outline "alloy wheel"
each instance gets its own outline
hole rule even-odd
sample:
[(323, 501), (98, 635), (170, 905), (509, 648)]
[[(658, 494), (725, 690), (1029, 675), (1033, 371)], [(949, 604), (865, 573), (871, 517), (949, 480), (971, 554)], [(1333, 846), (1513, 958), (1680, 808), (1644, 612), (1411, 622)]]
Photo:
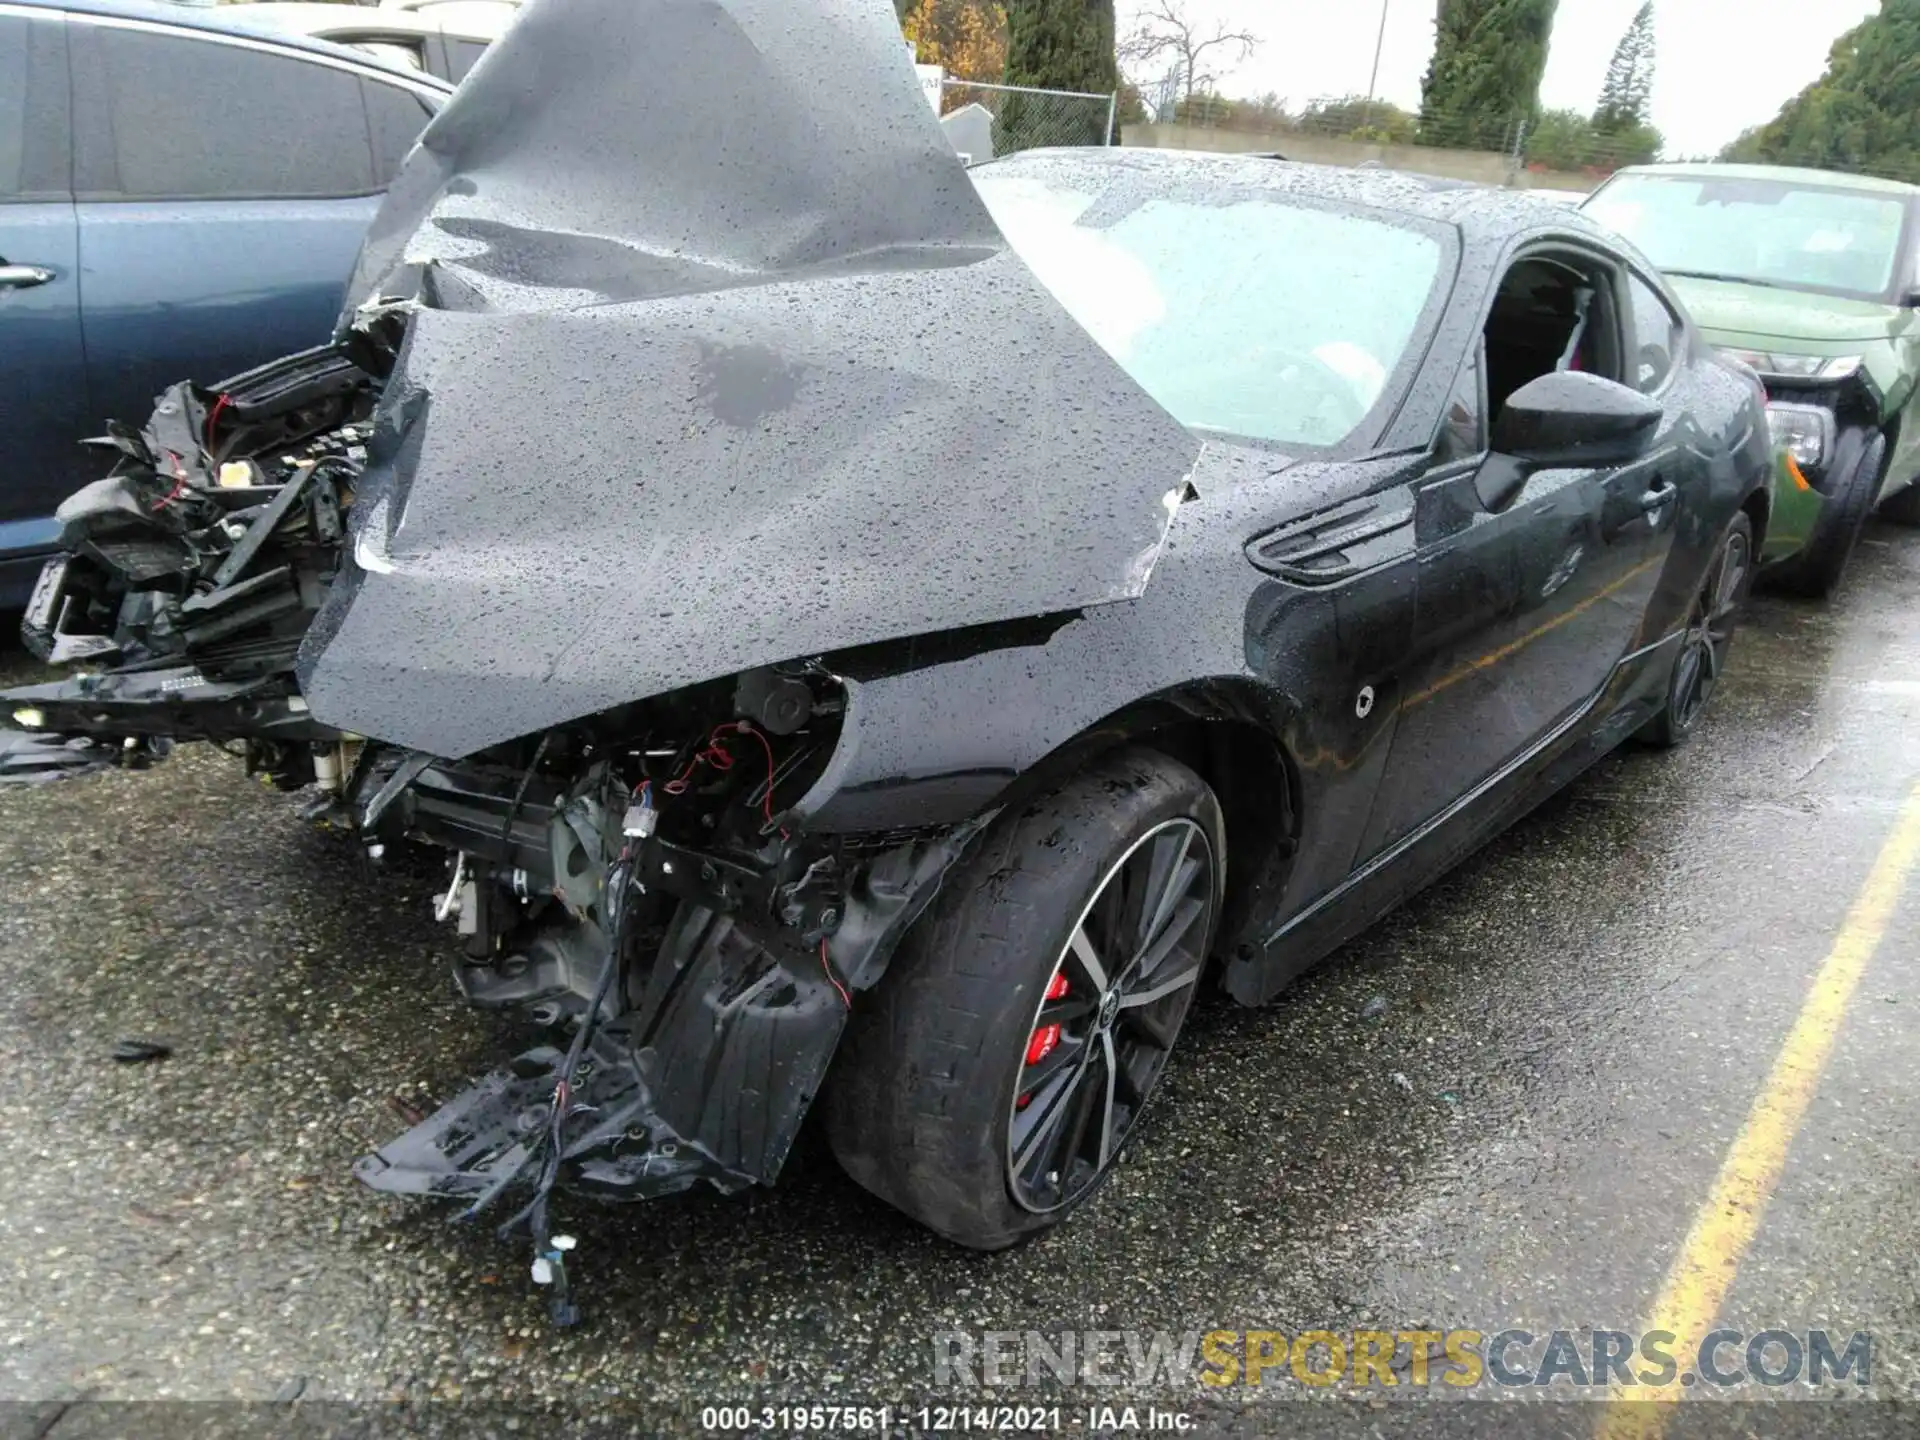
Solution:
[(1217, 890), (1213, 849), (1201, 825), (1182, 817), (1159, 825), (1136, 841), (1112, 868), (1084, 908), (1042, 992), (1019, 1060), (1021, 1071), (1009, 1117), (1007, 1161), (1011, 1195), (1026, 1210), (1043, 1213), (1071, 1205), (1099, 1179), (1127, 1138), (1163, 1068), (1202, 974)]
[(1689, 731), (1706, 707), (1716, 686), (1731, 642), (1737, 609), (1745, 592), (1751, 561), (1749, 536), (1736, 527), (1726, 537), (1697, 597), (1676, 665), (1670, 706), (1677, 731)]

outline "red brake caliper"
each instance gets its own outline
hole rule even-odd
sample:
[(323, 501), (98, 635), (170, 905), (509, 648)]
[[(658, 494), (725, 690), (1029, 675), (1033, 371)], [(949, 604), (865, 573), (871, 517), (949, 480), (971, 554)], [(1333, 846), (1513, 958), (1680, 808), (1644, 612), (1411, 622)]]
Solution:
[(1026, 1051), (1026, 1064), (1030, 1066), (1037, 1065), (1057, 1048), (1061, 1033), (1061, 1026), (1055, 1022), (1035, 1028)]
[[(1057, 1022), (1037, 1026), (1032, 1033), (1025, 1054), (1025, 1065), (1030, 1067), (1041, 1062), (1057, 1048), (1063, 1028)], [(1069, 991), (1069, 983), (1063, 972), (1056, 972), (1044, 995), (1045, 1001), (1055, 1001), (1065, 997)], [(1020, 1096), (1016, 1105), (1024, 1108), (1033, 1097), (1028, 1093)]]

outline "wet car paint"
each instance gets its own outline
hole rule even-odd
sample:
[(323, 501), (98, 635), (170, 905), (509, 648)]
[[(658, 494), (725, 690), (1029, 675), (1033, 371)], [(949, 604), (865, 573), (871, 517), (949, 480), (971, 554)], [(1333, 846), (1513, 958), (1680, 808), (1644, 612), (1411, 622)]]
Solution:
[[(1821, 357), (1860, 357), (1866, 383), (1822, 384), (1766, 377), (1777, 398), (1820, 405), (1854, 421), (1885, 427), (1893, 436), (1893, 450), (1879, 496), (1884, 499), (1920, 478), (1920, 324), (1909, 301), (1920, 244), (1920, 192), (1910, 185), (1884, 179), (1801, 168), (1760, 165), (1712, 166), (1702, 172), (1685, 163), (1626, 169), (1617, 179), (1643, 174), (1670, 175), (1683, 180), (1699, 174), (1736, 183), (1742, 180), (1822, 185), (1905, 202), (1908, 215), (1890, 270), (1888, 291), (1877, 299), (1823, 290), (1680, 275), (1669, 282), (1710, 345), (1728, 349)], [(1796, 516), (1794, 532), (1810, 536), (1818, 519), (1815, 507), (1803, 522)], [(1604, 209), (1605, 184), (1583, 202), (1583, 209)], [(1793, 552), (1777, 544), (1768, 559), (1784, 558)], [(1795, 509), (1811, 509), (1803, 500)]]
[[(0, 1109), (0, 1139), (26, 1160), (0, 1173), (0, 1265), (14, 1285), (0, 1381), (21, 1412), (101, 1435), (163, 1420), (118, 1401), (262, 1402), (294, 1392), (317, 1431), (403, 1400), (445, 1421), (588, 1433), (599, 1417), (652, 1434), (695, 1429), (703, 1406), (953, 1400), (933, 1383), (933, 1335), (942, 1331), (1369, 1327), (1635, 1325), (1676, 1248), (1920, 762), (1920, 696), (1897, 685), (1919, 671), (1920, 550), (1910, 532), (1870, 524), (1855, 581), (1832, 606), (1757, 600), (1708, 730), (1677, 754), (1625, 749), (1264, 1011), (1203, 1004), (1121, 1170), (1075, 1224), (996, 1258), (944, 1247), (841, 1178), (823, 1155), (796, 1155), (778, 1192), (721, 1199), (693, 1194), (642, 1210), (570, 1202), (565, 1219), (594, 1263), (587, 1326), (554, 1333), (519, 1286), (516, 1248), (414, 1208), (367, 1206), (346, 1171), (367, 1136), (393, 1124), (390, 1096), (428, 1105), (513, 1039), (505, 1020), (469, 1011), (441, 986), (445, 941), (428, 916), (434, 873), (374, 869), (201, 746), (155, 773), (48, 791), (0, 790), (0, 873), (17, 899), (0, 917), (0, 1048), (28, 1073), (60, 1077), (57, 1106), (26, 1096)], [(1883, 1337), (1867, 1404), (1827, 1404), (1798, 1390), (1682, 1408), (1669, 1435), (1887, 1436), (1914, 1378), (1916, 1211), (1908, 1202), (1920, 1093), (1912, 1065), (1920, 890), (1909, 887), (1728, 1300), (1728, 1324), (1863, 1326)], [(1434, 1404), (1403, 1386), (1386, 1406), (1309, 1404), (1286, 1372), (1257, 1388), (1025, 1385), (979, 1397), (1072, 1406), (1127, 1400), (1191, 1413), (1206, 1433), (1384, 1436), (1593, 1435), (1592, 1405)], [(102, 1048), (129, 1032), (173, 1040), (171, 1060), (133, 1069), (101, 1063)], [(8, 650), (0, 671), (14, 685), (41, 673)], [(269, 1411), (228, 1409), (237, 1432)]]
[(1774, 501), (1771, 509), (1761, 557), (1763, 564), (1787, 558), (1800, 550), (1816, 528), (1825, 499), (1782, 449), (1775, 457)]
[[(1763, 525), (1772, 457), (1751, 387), (1696, 343), (1663, 398), (1661, 433), (1643, 459), (1613, 471), (1541, 471), (1500, 515), (1468, 501), (1475, 463), (1434, 465), (1424, 453), (1278, 466), (1265, 453), (1209, 441), (1147, 593), (1129, 604), (1088, 611), (1039, 640), (922, 665), (908, 648), (883, 646), (826, 664), (849, 681), (847, 728), (830, 769), (798, 808), (824, 831), (946, 822), (1035, 789), (1081, 762), (1091, 746), (1179, 730), (1197, 719), (1242, 733), (1231, 762), (1258, 777), (1228, 796), (1234, 878), (1222, 944), (1239, 998), (1260, 1000), (1623, 740), (1659, 707), (1677, 635), (1714, 545), (1742, 505)], [(1358, 510), (1406, 519), (1369, 542), (1365, 564), (1310, 586), (1268, 577), (1249, 560), (1309, 519)], [(1450, 375), (1445, 343), (1480, 329), (1496, 267), (1464, 269), (1427, 353), (1427, 371)], [(1499, 206), (1483, 233), (1466, 203), (1467, 254), (1558, 240), (1551, 230), (1507, 239)], [(1629, 502), (1665, 477), (1680, 491), (1674, 517), (1654, 524)], [(1411, 391), (1396, 423), (1433, 430), (1442, 392), (1428, 383)], [(991, 697), (983, 707), (952, 707), (952, 695)]]
[[(1221, 158), (1106, 154), (1032, 156), (1006, 165), (1131, 195), (1208, 186), (1394, 216), (1456, 237), (1457, 270), (1435, 297), (1378, 418), (1341, 453), (1308, 459), (1180, 431), (1002, 249), (904, 74), (876, 85), (893, 103), (904, 195), (919, 206), (852, 247), (834, 222), (793, 253), (826, 273), (737, 285), (628, 237), (568, 238), (474, 213), (539, 191), (489, 193), (475, 175), (530, 176), (563, 134), (600, 164), (619, 146), (567, 131), (568, 106), (530, 111), (523, 136), (495, 105), (553, 55), (605, 50), (605, 25), (724, 13), (764, 33), (835, 35), (845, 16), (663, 1), (635, 7), (537, 5), (488, 57), (411, 162), (367, 251), (369, 275), (409, 270), (420, 292), (356, 511), (347, 572), (305, 638), (299, 677), (317, 722), (416, 752), (370, 779), (379, 790), (460, 782), (468, 753), (701, 679), (811, 653), (846, 682), (847, 709), (827, 771), (795, 808), (776, 866), (855, 840), (854, 925), (829, 936), (818, 904), (772, 913), (773, 868), (705, 859), (671, 893), (685, 905), (662, 952), (686, 956), (696, 999), (724, 996), (738, 981), (729, 951), (744, 897), (758, 904), (758, 974), (771, 977), (796, 932), (860, 989), (880, 982), (893, 944), (960, 850), (918, 869), (911, 846), (947, 842), (1098, 752), (1134, 737), (1198, 759), (1229, 807), (1228, 989), (1255, 1003), (1623, 740), (1661, 703), (1674, 640), (1716, 542), (1743, 505), (1764, 522), (1768, 468), (1756, 390), (1695, 344), (1659, 404), (1661, 434), (1630, 466), (1540, 469), (1497, 511), (1476, 496), (1484, 458), (1440, 459), (1434, 439), (1507, 265), (1544, 247), (1624, 265), (1601, 234), (1559, 207), (1413, 180)], [(774, 1179), (840, 1032), (821, 977), (806, 973), (760, 1014), (655, 1004), (636, 1023), (636, 1054), (677, 1055), (705, 1082), (682, 1095), (684, 1164), (623, 1168), (636, 1194), (678, 1188), (692, 1168), (725, 1182)], [(897, 324), (930, 285), (946, 308), (968, 304), (981, 334), (926, 332), (899, 410), (864, 421), (855, 389), (808, 378), (834, 364), (879, 376), (900, 347)], [(401, 1151), (464, 1167), (442, 1129), (379, 1152), (399, 1187), (447, 1193), (453, 1180)], [(876, 2), (851, 53), (892, 74), (891, 15)], [(416, 832), (467, 855), (477, 823), (419, 805)], [(535, 799), (556, 829), (576, 801), (613, 815), (604, 778)], [(907, 875), (893, 893), (873, 894), (873, 836)], [(981, 343), (1010, 335), (1038, 348), (1024, 371)], [(795, 486), (847, 482), (831, 506), (792, 505)], [(750, 448), (766, 434), (792, 442), (792, 474)], [(508, 849), (519, 801), (482, 811)], [(955, 403), (957, 380), (994, 388), (1005, 404)], [(738, 1139), (737, 1093), (755, 1097), (751, 1144)], [(603, 223), (604, 182), (571, 195)], [(482, 756), (508, 786), (525, 765)], [(1320, 533), (1332, 522), (1366, 529), (1358, 541)], [(669, 872), (658, 840), (639, 863)], [(1034, 406), (1032, 367), (1052, 386)]]
[(1009, 250), (917, 92), (884, 5), (834, 7), (740, 0), (718, 6), (600, 0), (529, 8), (421, 137), (370, 234), (353, 293), (390, 295), (411, 276), (420, 302), (383, 401), (374, 457), (356, 513), (352, 560), (302, 655), (301, 684), (317, 715), (341, 728), (452, 757), (690, 683), (849, 644), (1128, 599), (1145, 587), (1197, 442), (1135, 386)]

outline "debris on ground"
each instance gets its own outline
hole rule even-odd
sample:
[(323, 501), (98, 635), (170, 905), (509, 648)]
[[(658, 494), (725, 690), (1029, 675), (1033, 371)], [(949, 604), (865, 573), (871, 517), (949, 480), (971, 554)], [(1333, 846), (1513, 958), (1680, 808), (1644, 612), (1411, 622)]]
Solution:
[(118, 1041), (110, 1052), (112, 1060), (125, 1064), (137, 1064), (167, 1058), (172, 1054), (172, 1047), (164, 1042), (127, 1038)]

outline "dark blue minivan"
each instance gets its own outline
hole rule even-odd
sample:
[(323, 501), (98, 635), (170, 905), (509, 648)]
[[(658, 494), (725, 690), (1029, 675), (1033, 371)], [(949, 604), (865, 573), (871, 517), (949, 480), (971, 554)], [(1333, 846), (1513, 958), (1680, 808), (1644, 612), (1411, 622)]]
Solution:
[(327, 339), (361, 238), (404, 154), (451, 88), (427, 75), (387, 67), (357, 51), (241, 27), (215, 9), (96, 0), (0, 0), (0, 609), (22, 605), (56, 533), (52, 512), (65, 495), (102, 473), (102, 456), (77, 442), (102, 432), (106, 417), (144, 418), (161, 388), (183, 377), (214, 381)]

